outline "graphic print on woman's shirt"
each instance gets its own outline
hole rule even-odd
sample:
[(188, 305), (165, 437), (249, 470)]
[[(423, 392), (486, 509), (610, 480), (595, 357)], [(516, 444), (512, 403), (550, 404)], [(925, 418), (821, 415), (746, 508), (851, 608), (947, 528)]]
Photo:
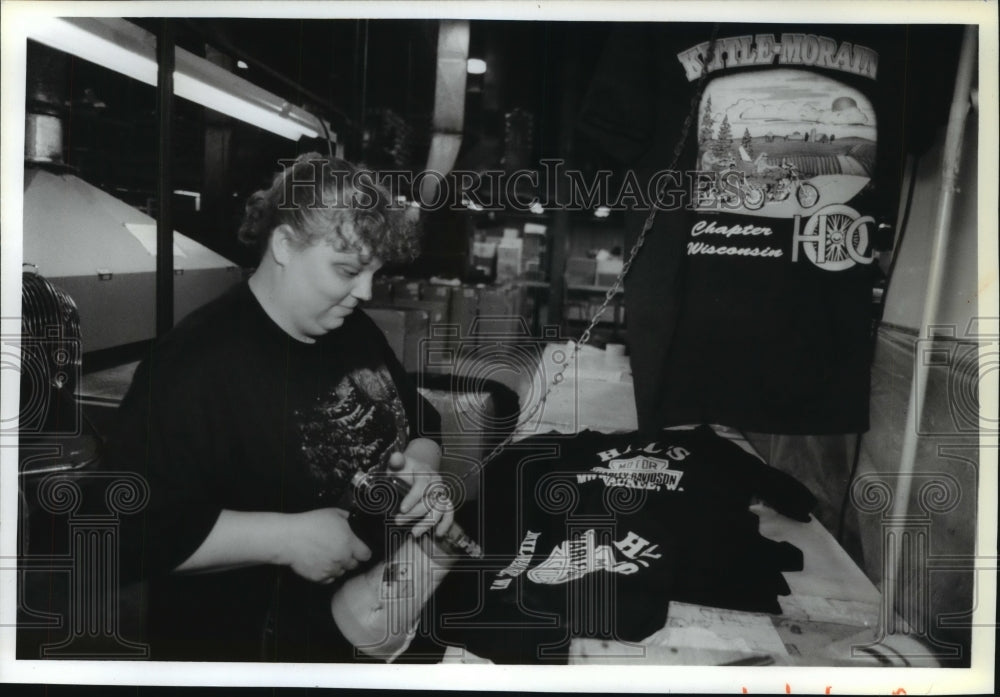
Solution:
[(394, 384), (386, 369), (361, 368), (346, 375), (330, 393), (317, 397), (315, 403), (295, 412), (301, 451), (308, 475), (316, 482), (320, 497), (335, 501), (347, 487), (354, 473), (360, 469), (385, 468), (392, 451), (403, 451), (406, 445), (407, 421), (404, 409)]

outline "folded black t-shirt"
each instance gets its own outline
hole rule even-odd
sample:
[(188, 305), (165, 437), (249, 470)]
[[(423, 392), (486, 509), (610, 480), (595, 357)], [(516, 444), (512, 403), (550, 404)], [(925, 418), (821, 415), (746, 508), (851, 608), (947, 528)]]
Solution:
[(503, 663), (565, 663), (570, 639), (587, 637), (639, 641), (664, 626), (670, 600), (757, 612), (781, 612), (776, 597), (789, 591), (780, 571), (802, 569), (802, 553), (791, 544), (774, 542), (759, 535), (757, 516), (747, 509), (754, 499), (761, 499), (786, 516), (806, 522), (815, 499), (805, 487), (704, 426), (693, 430), (664, 431), (657, 435), (581, 433), (570, 438), (533, 437), (511, 446), (490, 465), (485, 479), (483, 509), (478, 511), (486, 562), (459, 565), (448, 575), (434, 601), (435, 637), (441, 643), (462, 646), (476, 654)]

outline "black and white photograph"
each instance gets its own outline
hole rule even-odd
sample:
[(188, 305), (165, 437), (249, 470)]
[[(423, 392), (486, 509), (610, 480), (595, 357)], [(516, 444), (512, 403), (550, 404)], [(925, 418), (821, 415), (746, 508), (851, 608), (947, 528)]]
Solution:
[(984, 2), (213, 2), (2, 2), (2, 428), (0, 432), (0, 682), (22, 684), (363, 688), (849, 694), (993, 694), (996, 628), (998, 391), (1000, 336), (997, 281), (997, 2)]

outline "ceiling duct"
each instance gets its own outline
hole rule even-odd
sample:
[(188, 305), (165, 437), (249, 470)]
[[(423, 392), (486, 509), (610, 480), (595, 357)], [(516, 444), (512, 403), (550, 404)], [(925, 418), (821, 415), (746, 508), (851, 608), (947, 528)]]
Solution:
[[(439, 25), (434, 109), (432, 123), (432, 135), (426, 170), (444, 176), (453, 169), (461, 146), (464, 121), (465, 99), (470, 30), (468, 20), (441, 20)], [(420, 193), (421, 201), (425, 203), (436, 201), (439, 195), (440, 177), (427, 176), (422, 179)]]

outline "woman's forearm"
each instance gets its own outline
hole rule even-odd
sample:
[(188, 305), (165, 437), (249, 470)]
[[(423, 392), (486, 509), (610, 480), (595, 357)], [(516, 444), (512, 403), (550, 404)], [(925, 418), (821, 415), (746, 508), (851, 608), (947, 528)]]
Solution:
[(252, 565), (280, 563), (281, 540), (286, 526), (285, 514), (270, 512), (252, 512), (223, 510), (209, 534), (196, 551), (175, 569), (180, 572), (213, 571)]
[(353, 534), (348, 522), (349, 512), (338, 508), (323, 508), (299, 513), (253, 512), (223, 510), (212, 530), (196, 551), (176, 568), (177, 572), (215, 571), (251, 565), (266, 564), (286, 565), (299, 575), (313, 582), (328, 583), (369, 559), (372, 554), (367, 546)]

